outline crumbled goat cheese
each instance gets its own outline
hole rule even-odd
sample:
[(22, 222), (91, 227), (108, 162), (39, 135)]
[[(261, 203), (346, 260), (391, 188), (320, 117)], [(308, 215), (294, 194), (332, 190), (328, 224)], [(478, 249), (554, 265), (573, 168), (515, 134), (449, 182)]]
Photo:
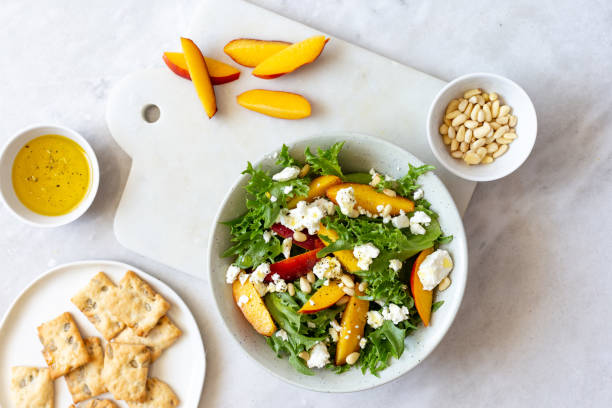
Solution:
[(313, 268), (313, 273), (320, 279), (331, 279), (338, 278), (342, 275), (342, 271), (340, 262), (334, 257), (326, 256), (318, 261)]
[(250, 277), (250, 281), (253, 282), (263, 282), (264, 278), (270, 273), (270, 265), (267, 263), (262, 263), (251, 273)]
[(286, 186), (283, 188), (283, 192), (284, 194), (288, 194), (293, 190), (293, 186), (288, 185), (290, 186)]
[(295, 231), (302, 231), (303, 229), (307, 229), (310, 235), (316, 234), (319, 229), (321, 219), (328, 215), (334, 215), (334, 204), (330, 201), (323, 198), (320, 198), (311, 203), (304, 201), (299, 202), (295, 208), (290, 210), (282, 209), (276, 221), (289, 228)]
[(240, 307), (248, 303), (249, 301), (249, 297), (245, 295), (241, 295), (239, 298), (237, 303), (238, 307)]
[(449, 273), (453, 267), (453, 262), (447, 250), (439, 249), (426, 257), (421, 264), (417, 272), (420, 280), (425, 290), (433, 290)]
[(421, 211), (415, 211), (413, 215), (410, 219), (410, 229), (412, 234), (419, 235), (423, 235), (426, 231), (424, 227), (430, 225), (431, 219), (425, 212)]
[(277, 292), (286, 292), (288, 287), (286, 281), (281, 278), (279, 274), (276, 273), (271, 276), (274, 286), (274, 291)]
[(353, 255), (357, 258), (358, 262), (358, 267), (362, 270), (368, 270), (372, 262), (372, 260), (378, 256), (381, 251), (371, 243), (367, 243), (361, 245), (355, 246), (353, 250)]
[(335, 330), (339, 332), (340, 330), (341, 332), (341, 327), (335, 319), (332, 319), (330, 322), (330, 326)]
[(391, 221), (393, 226), (396, 228), (401, 229), (410, 227), (410, 219), (404, 214), (400, 214), (399, 216), (393, 217)]
[(241, 285), (245, 285), (243, 284), (249, 279), (249, 275), (243, 272), (241, 272), (238, 277), (239, 281), (240, 281)]
[(314, 322), (308, 321), (307, 322), (307, 326), (310, 328), (316, 328), (317, 326)]
[(391, 320), (395, 325), (405, 320), (409, 317), (409, 309), (404, 306), (401, 307), (395, 304), (391, 303), (388, 307), (383, 308), (382, 315), (385, 320)]
[(261, 282), (252, 282), (260, 297), (264, 297), (266, 295), (268, 287), (265, 283)]
[(319, 342), (312, 348), (310, 352), (310, 356), (307, 362), (307, 366), (310, 368), (322, 368), (330, 362), (330, 355), (325, 344), (321, 342)]
[(283, 255), (285, 258), (289, 258), (290, 256), (292, 245), (292, 239), (291, 237), (283, 240), (282, 245), (282, 251)]
[(294, 166), (290, 166), (285, 168), (281, 171), (272, 176), (273, 181), (287, 181), (295, 179), (299, 175), (300, 171), (300, 168)]
[(264, 231), (263, 236), (264, 242), (268, 243), (270, 240), (272, 235), (270, 231)]
[(275, 202), (277, 201), (277, 197), (275, 196), (271, 196), (270, 199), (270, 201), (274, 203)]
[(348, 217), (355, 218), (359, 216), (359, 211), (354, 208), (357, 202), (356, 201), (353, 187), (349, 187), (338, 190), (336, 194), (336, 201), (342, 213)]
[(359, 346), (362, 350), (363, 349), (365, 348), (367, 343), (367, 339), (364, 337), (365, 338), (361, 338), (359, 342)]
[(415, 201), (423, 198), (424, 197), (424, 193), (423, 189), (419, 188), (420, 189), (415, 190), (413, 194), (413, 198)]
[(280, 338), (284, 341), (287, 341), (288, 339), (288, 335), (286, 331), (282, 329), (279, 329), (275, 334), (275, 336)]
[(228, 284), (232, 284), (236, 279), (242, 270), (236, 266), (232, 264), (228, 268), (226, 272), (226, 283)]
[(381, 327), (384, 322), (384, 319), (382, 315), (379, 311), (370, 311), (368, 312), (367, 313), (367, 324), (371, 326), (371, 327), (375, 329)]
[(402, 266), (402, 262), (398, 259), (391, 259), (389, 262), (389, 267), (396, 272), (398, 272), (401, 270)]

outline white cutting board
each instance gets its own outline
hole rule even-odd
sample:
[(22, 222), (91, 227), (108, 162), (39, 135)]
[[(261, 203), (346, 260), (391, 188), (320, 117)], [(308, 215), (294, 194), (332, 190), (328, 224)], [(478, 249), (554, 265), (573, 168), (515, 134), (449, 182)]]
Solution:
[[(321, 32), (240, 0), (204, 0), (195, 16), (187, 32), (177, 33), (176, 50), (160, 50), (160, 68), (137, 72), (121, 80), (110, 94), (107, 109), (107, 124), (114, 138), (132, 158), (132, 168), (115, 217), (114, 229), (119, 242), (134, 251), (200, 278), (205, 277), (205, 254), (210, 226), (223, 196), (249, 160), (254, 161), (263, 155), (297, 139), (330, 131), (352, 131), (370, 134), (390, 141), (411, 152), (425, 162), (436, 165), (436, 172), (450, 191), (461, 213), (465, 211), (476, 184), (460, 179), (446, 171), (435, 160), (426, 142), (425, 123), (429, 104), (445, 82), (336, 38), (331, 38), (320, 57), (313, 63), (291, 74), (272, 80), (264, 80), (252, 76), (248, 68), (238, 66), (223, 52), (223, 46), (232, 39), (245, 37), (296, 42)], [(215, 87), (219, 112), (210, 121), (206, 116), (191, 82), (175, 75), (161, 61), (161, 52), (180, 50), (178, 34), (192, 38), (206, 55), (237, 66), (242, 72), (239, 80)], [(304, 95), (312, 103), (312, 117), (295, 121), (272, 118), (241, 108), (234, 100), (239, 93), (256, 88), (290, 91)], [(146, 123), (142, 115), (143, 107), (156, 104), (162, 113), (156, 123)]]

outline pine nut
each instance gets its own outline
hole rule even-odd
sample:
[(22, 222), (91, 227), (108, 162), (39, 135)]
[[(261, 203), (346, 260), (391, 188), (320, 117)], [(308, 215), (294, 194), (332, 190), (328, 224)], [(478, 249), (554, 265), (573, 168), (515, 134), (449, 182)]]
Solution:
[(468, 128), (465, 134), (464, 141), (468, 143), (470, 143), (472, 139), (473, 135), (473, 130)]
[(455, 128), (451, 126), (451, 127), (448, 128), (448, 136), (450, 139), (454, 139), (456, 136), (456, 132)]
[(460, 137), (463, 142), (465, 136), (466, 130), (465, 126), (461, 125), (457, 131), (456, 136), (456, 138), (458, 141)]
[(295, 287), (293, 283), (288, 283), (287, 287), (287, 291), (291, 297), (295, 295)]
[(476, 154), (482, 159), (487, 154), (487, 150), (486, 147), (478, 147), (476, 150)]
[(355, 285), (353, 280), (350, 275), (346, 274), (344, 274), (341, 276), (341, 280), (344, 285), (349, 288), (354, 288)]
[(460, 151), (453, 151), (451, 154), (452, 157), (454, 158), (461, 159), (463, 157), (464, 153)]
[(439, 290), (437, 291), (443, 291), (447, 289), (450, 286), (451, 282), (448, 276), (447, 276), (440, 282), (437, 289)]
[(469, 116), (470, 115), (472, 110), (474, 106), (472, 103), (469, 103), (467, 107), (466, 106), (466, 110), (463, 113), (467, 116)]
[(453, 139), (450, 146), (451, 152), (455, 152), (457, 149), (458, 151), (459, 143), (457, 139)]
[(497, 139), (496, 138), (497, 143), (502, 145), (506, 145), (512, 142), (512, 140), (510, 139), (508, 139), (504, 136)]
[(484, 106), (485, 102), (485, 100), (483, 96), (482, 95), (478, 95), (477, 98), (477, 102), (481, 107)]
[(364, 281), (362, 281), (358, 286), (359, 291), (361, 292), (365, 292), (368, 286), (368, 282)]
[(492, 101), (498, 100), (499, 96), (497, 93), (493, 92), (491, 93), (489, 93), (489, 99)]
[(479, 139), (485, 137), (491, 130), (490, 126), (486, 121), (483, 125), (473, 130), (473, 135), (474, 137)]
[(500, 107), (498, 116), (501, 117), (507, 116), (511, 112), (511, 108), (507, 105), (504, 105)]
[(500, 105), (499, 100), (496, 99), (492, 104), (492, 108), (491, 109), (493, 117), (493, 118), (497, 118), (499, 114)]
[(489, 164), (493, 162), (495, 160), (490, 156), (488, 155), (484, 157), (481, 163), (485, 164)]
[(443, 122), (445, 124), (449, 127), (451, 126), (451, 120), (445, 118)]
[(393, 190), (389, 189), (384, 189), (383, 192), (386, 195), (390, 197), (396, 197), (397, 193)]
[(493, 137), (496, 139), (503, 136), (504, 134), (508, 132), (509, 128), (507, 125), (505, 125), (496, 130)]
[(461, 114), (462, 113), (457, 110), (455, 110), (445, 115), (445, 119), (447, 119), (451, 120), (455, 118)]
[(449, 128), (446, 124), (442, 124), (439, 129), (439, 131), (440, 135), (444, 135), (448, 134), (448, 128)]
[(508, 123), (510, 127), (515, 127), (517, 123), (517, 116), (513, 115), (510, 115)]
[(349, 303), (348, 302), (350, 298), (348, 296), (344, 296), (338, 300), (335, 304), (337, 306), (341, 306), (347, 303)]
[(500, 117), (496, 118), (496, 122), (502, 124), (502, 125), (506, 125), (509, 121), (509, 117), (507, 115), (505, 116), (498, 116)]
[(476, 89), (472, 89), (465, 92), (463, 96), (465, 99), (469, 99), (471, 97), (475, 95), (478, 95), (482, 93), (481, 89), (475, 88)]
[(471, 149), (475, 150), (485, 145), (486, 139), (485, 139), (482, 138), (477, 140), (471, 144)]
[(489, 153), (493, 153), (498, 150), (499, 147), (497, 143), (493, 142), (487, 145), (487, 152)]
[(303, 232), (299, 231), (295, 231), (293, 234), (293, 240), (298, 242), (302, 242), (306, 241), (307, 237)]
[(308, 174), (310, 170), (310, 166), (309, 164), (305, 164), (300, 171), (299, 175), (299, 178), (303, 178), (304, 177)]
[(308, 294), (310, 293), (312, 289), (310, 284), (307, 279), (303, 276), (301, 276), (299, 282), (300, 286), (300, 290), (305, 293)]
[(485, 102), (488, 102), (490, 99), (489, 94), (487, 93), (483, 93), (482, 95)]
[(492, 117), (490, 105), (488, 102), (483, 108), (484, 115), (486, 123), (492, 121)]
[(517, 138), (517, 137), (516, 133), (512, 132), (509, 132), (507, 133), (503, 136), (507, 139), (513, 140)]
[(479, 124), (477, 121), (469, 120), (468, 120), (464, 123), (467, 128), (472, 129), (476, 128)]
[(305, 361), (309, 360), (309, 353), (307, 351), (303, 351), (299, 353), (298, 356)]
[(478, 116), (478, 112), (480, 112), (482, 108), (481, 107), (480, 105), (475, 105), (475, 106), (472, 111), (470, 115), (471, 120), (476, 121)]
[[(443, 138), (443, 143), (446, 145), (450, 145), (451, 141), (452, 140), (448, 137), (450, 136), (444, 135)], [(375, 185), (379, 183), (374, 184), (373, 181), (371, 185), (375, 186)]]
[(468, 105), (468, 103), (467, 99), (463, 99), (463, 97), (458, 106), (458, 109), (460, 112), (464, 112)]
[(452, 120), (451, 125), (454, 127), (456, 127), (462, 124), (466, 121), (468, 117), (465, 113), (462, 113), (456, 117)]
[(493, 158), (497, 158), (504, 154), (508, 149), (508, 145), (503, 145), (494, 153), (493, 154)]
[(459, 99), (453, 99), (448, 105), (446, 109), (445, 114), (447, 114), (457, 109), (457, 108), (459, 104)]
[(350, 353), (346, 358), (346, 363), (350, 365), (354, 365), (358, 360), (360, 356), (360, 353), (358, 352), (352, 352), (354, 353)]
[(476, 105), (478, 100), (476, 96), (473, 96), (469, 98), (468, 101), (472, 104)]
[(483, 110), (478, 111), (477, 120), (479, 122), (484, 122), (485, 118), (485, 114)]
[(306, 277), (309, 283), (313, 284), (316, 280), (316, 277), (314, 273), (312, 271), (307, 273)]
[(469, 144), (465, 142), (462, 142), (460, 145), (459, 149), (460, 151), (465, 153), (466, 152), (469, 150)]
[(342, 289), (345, 294), (349, 296), (354, 296), (355, 294), (355, 292), (353, 288), (348, 288), (350, 287), (343, 286)]
[(471, 151), (466, 152), (464, 157), (463, 158), (466, 163), (470, 165), (473, 165), (478, 164), (481, 162), (481, 158), (474, 152), (470, 150)]
[(495, 121), (490, 121), (492, 122), (489, 122), (490, 127), (494, 130), (495, 130), (499, 129), (502, 125)]

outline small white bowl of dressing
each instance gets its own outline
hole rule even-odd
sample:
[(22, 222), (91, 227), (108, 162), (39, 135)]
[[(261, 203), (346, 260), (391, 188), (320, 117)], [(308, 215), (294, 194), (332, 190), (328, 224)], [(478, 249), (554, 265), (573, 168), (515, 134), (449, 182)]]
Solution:
[(15, 217), (32, 226), (45, 227), (54, 227), (70, 223), (87, 211), (94, 199), (98, 189), (100, 173), (96, 155), (89, 143), (77, 132), (65, 127), (54, 125), (35, 125), (20, 131), (6, 143), (0, 154), (0, 195), (7, 208)]

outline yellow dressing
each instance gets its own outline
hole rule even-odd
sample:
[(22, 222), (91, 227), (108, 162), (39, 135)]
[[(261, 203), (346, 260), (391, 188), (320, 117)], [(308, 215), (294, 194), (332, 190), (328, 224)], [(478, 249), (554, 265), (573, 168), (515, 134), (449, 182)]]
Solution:
[(90, 163), (83, 149), (75, 142), (68, 138), (58, 135), (43, 135), (32, 140), (25, 144), (18, 153), (13, 164), (12, 177), (13, 187), (19, 200), (32, 211), (42, 215), (57, 216), (69, 213), (78, 205), (88, 192), (91, 181)]

